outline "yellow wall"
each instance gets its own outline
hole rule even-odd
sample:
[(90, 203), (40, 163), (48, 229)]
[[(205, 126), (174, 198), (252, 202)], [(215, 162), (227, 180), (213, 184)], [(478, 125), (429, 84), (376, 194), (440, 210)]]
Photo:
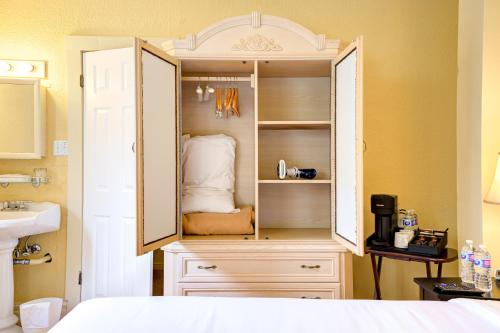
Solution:
[[(48, 90), (49, 141), (67, 137), (67, 120), (65, 78), (64, 35), (132, 35), (158, 37), (181, 36), (198, 31), (210, 24), (227, 17), (249, 13), (254, 10), (291, 19), (318, 33), (348, 41), (361, 34), (365, 36), (365, 137), (368, 147), (365, 157), (365, 228), (367, 237), (373, 230), (373, 217), (369, 211), (369, 196), (373, 193), (397, 193), (401, 207), (417, 209), (423, 226), (441, 229), (450, 227), (450, 245), (456, 247), (456, 143), (455, 120), (456, 98), (457, 0), (326, 0), (305, 2), (301, 0), (247, 1), (156, 1), (104, 0), (10, 1), (0, 0), (0, 58), (28, 58), (48, 60), (48, 75), (51, 86)], [(63, 223), (62, 231), (37, 238), (55, 257), (54, 263), (42, 267), (16, 268), (16, 299), (22, 300), (45, 295), (63, 295), (65, 228)], [(37, 191), (25, 186), (0, 191), (0, 199), (20, 197), (55, 201), (65, 206), (66, 158), (49, 157), (39, 162), (0, 162), (0, 172), (29, 171), (35, 166), (45, 165), (53, 177), (53, 183)], [(411, 279), (426, 274), (422, 264), (385, 262), (382, 276), (382, 290), (386, 298), (417, 298), (417, 289)], [(355, 297), (371, 298), (373, 286), (368, 257), (355, 259)], [(456, 265), (445, 267), (445, 273), (456, 274)]]
[[(482, 179), (483, 197), (487, 192), (493, 179), (497, 161), (498, 154), (500, 151), (500, 92), (499, 92), (500, 80), (500, 1), (496, 0), (484, 0), (484, 24), (483, 31), (484, 35), (483, 44), (483, 73), (482, 90), (483, 94), (482, 115)], [(493, 267), (500, 268), (500, 205), (485, 204), (483, 206), (483, 242), (488, 247), (493, 259)]]

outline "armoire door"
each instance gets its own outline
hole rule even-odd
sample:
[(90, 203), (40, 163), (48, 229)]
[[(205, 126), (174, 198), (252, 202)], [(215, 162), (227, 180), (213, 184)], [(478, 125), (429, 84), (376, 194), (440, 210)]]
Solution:
[(180, 229), (180, 137), (179, 104), (178, 95), (179, 85), (178, 64), (176, 59), (157, 48), (140, 39), (136, 39), (135, 47), (136, 57), (136, 85), (137, 137), (136, 141), (137, 171), (137, 255), (141, 255), (179, 239)]
[(136, 137), (136, 121), (135, 48), (126, 48), (88, 52), (83, 54), (84, 99), (83, 112), (83, 217), (82, 250), (82, 279), (81, 300), (111, 296), (151, 296), (152, 272), (152, 253), (136, 257), (136, 157), (133, 147)]
[(334, 239), (356, 254), (362, 256), (364, 252), (363, 211), (363, 46), (362, 37), (359, 37), (339, 54), (332, 64), (332, 82), (334, 94), (332, 101), (332, 108), (334, 109), (335, 123), (335, 196), (331, 199), (335, 200), (334, 208), (335, 214)]

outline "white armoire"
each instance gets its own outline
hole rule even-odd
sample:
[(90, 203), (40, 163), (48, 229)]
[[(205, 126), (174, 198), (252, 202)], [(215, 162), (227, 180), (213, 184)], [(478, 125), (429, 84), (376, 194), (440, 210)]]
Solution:
[[(236, 187), (235, 198), (237, 205), (252, 205), (255, 209), (255, 236), (180, 236), (180, 240), (161, 247), (165, 253), (164, 295), (293, 297), (304, 298), (352, 298), (352, 253), (363, 255), (363, 211), (362, 154), (363, 148), (362, 127), (363, 71), (362, 38), (342, 47), (338, 40), (330, 40), (286, 19), (254, 13), (249, 15), (230, 18), (210, 26), (199, 33), (165, 43), (162, 48), (181, 63), (180, 132), (184, 134), (198, 135), (224, 133), (235, 138), (237, 142)], [(195, 91), (197, 84), (205, 85), (209, 78), (240, 77), (238, 84), (241, 96), (242, 118), (215, 119), (213, 103), (198, 103)], [(319, 173), (314, 180), (278, 180), (276, 166), (280, 158), (297, 167), (315, 167)]]
[[(184, 39), (168, 41), (162, 45), (163, 50), (137, 38), (134, 50), (134, 76), (126, 81), (134, 84), (136, 137), (125, 145), (135, 155), (137, 254), (141, 255), (161, 247), (164, 252), (164, 295), (293, 297), (302, 298), (352, 298), (352, 254), (363, 255), (363, 132), (363, 47), (361, 37), (346, 44), (317, 35), (300, 25), (283, 18), (255, 13), (226, 19)], [(220, 133), (228, 135), (236, 139), (235, 194), (236, 207), (251, 205), (255, 210), (254, 235), (182, 236), (182, 173), (180, 159), (182, 134), (205, 135)], [(238, 86), (241, 117), (215, 118), (215, 101), (199, 102), (196, 89), (199, 84), (203, 88), (208, 84), (213, 87)], [(277, 179), (276, 166), (281, 158), (291, 166), (318, 169), (314, 180)]]

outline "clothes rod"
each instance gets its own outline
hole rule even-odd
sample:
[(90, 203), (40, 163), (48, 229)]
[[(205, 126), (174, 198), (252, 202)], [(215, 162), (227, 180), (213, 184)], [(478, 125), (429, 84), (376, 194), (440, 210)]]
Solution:
[(244, 77), (218, 76), (214, 76), (186, 77), (182, 77), (182, 81), (203, 82), (229, 82), (227, 83), (234, 82), (251, 82), (253, 74), (250, 76)]

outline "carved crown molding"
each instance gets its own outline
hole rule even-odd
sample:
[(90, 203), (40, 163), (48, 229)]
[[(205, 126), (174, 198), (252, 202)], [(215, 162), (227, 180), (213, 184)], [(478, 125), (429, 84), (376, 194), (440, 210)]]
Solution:
[(267, 52), (272, 51), (281, 51), (284, 49), (280, 45), (275, 42), (273, 38), (268, 38), (259, 34), (255, 34), (246, 38), (241, 38), (239, 43), (233, 45), (232, 48), (233, 51), (263, 51)]
[(198, 48), (213, 37), (220, 33), (242, 26), (249, 26), (254, 33), (237, 38), (228, 45), (231, 51), (240, 52), (244, 51), (249, 52), (271, 52), (282, 51), (286, 52), (284, 45), (277, 42), (274, 37), (259, 31), (263, 27), (275, 28), (275, 32), (284, 30), (297, 39), (297, 36), (306, 41), (311, 47), (310, 52), (336, 54), (340, 44), (339, 40), (335, 40), (327, 39), (324, 34), (315, 34), (303, 26), (285, 18), (267, 15), (262, 15), (258, 12), (252, 12), (251, 14), (229, 18), (218, 22), (207, 27), (197, 34), (189, 34), (183, 39), (169, 41), (163, 44), (163, 48), (168, 52), (173, 53), (187, 54), (196, 53)]

